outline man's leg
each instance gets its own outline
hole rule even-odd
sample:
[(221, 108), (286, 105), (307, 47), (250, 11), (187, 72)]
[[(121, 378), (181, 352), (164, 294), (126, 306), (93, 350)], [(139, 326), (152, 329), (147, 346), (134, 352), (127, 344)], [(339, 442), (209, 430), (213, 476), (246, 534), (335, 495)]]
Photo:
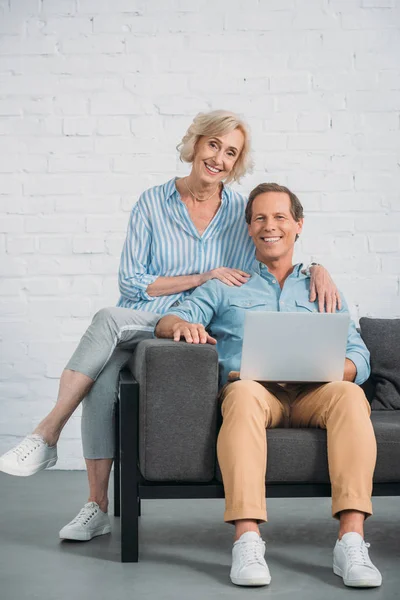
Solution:
[(275, 427), (284, 422), (284, 406), (274, 395), (260, 384), (253, 381), (237, 381), (226, 386), (222, 393), (222, 407), (223, 423), (218, 437), (217, 446), (218, 459), (223, 479), (226, 505), (224, 520), (235, 524), (235, 541), (233, 549), (231, 576), (232, 582), (238, 585), (267, 585), (270, 581), (270, 574), (264, 558), (265, 546), (259, 535), (258, 522), (267, 521), (265, 495), (265, 481), (267, 454), (266, 437), (266, 427)]
[(329, 472), (332, 490), (332, 515), (340, 520), (338, 541), (334, 551), (335, 561), (341, 562), (342, 568), (334, 567), (335, 573), (342, 575), (346, 585), (357, 587), (379, 586), (382, 581), (379, 572), (369, 559), (367, 547), (363, 540), (364, 533), (363, 526), (365, 518), (373, 514), (371, 501), (373, 476), (376, 460), (376, 441), (370, 417), (370, 406), (361, 388), (353, 383), (344, 381), (330, 383), (319, 386), (312, 386), (298, 396), (291, 406), (291, 425), (297, 427), (319, 427), (327, 430)]

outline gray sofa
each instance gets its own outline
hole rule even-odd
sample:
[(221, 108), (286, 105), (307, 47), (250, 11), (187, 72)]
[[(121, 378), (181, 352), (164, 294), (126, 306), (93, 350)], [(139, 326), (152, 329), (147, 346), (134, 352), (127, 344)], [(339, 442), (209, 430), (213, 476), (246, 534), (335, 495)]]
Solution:
[[(114, 475), (115, 515), (121, 517), (121, 561), (135, 563), (138, 559), (138, 521), (141, 499), (152, 498), (200, 498), (223, 497), (222, 479), (216, 456), (216, 440), (221, 420), (218, 399), (218, 357), (214, 346), (202, 346), (157, 339), (140, 342), (128, 368), (121, 373), (119, 401), (116, 407), (116, 442), (117, 452)], [(266, 477), (268, 497), (330, 496), (330, 490), (327, 460), (326, 431), (318, 429), (277, 429), (268, 430), (268, 463)], [(373, 336), (369, 341), (363, 336), (371, 352), (372, 375), (364, 388), (373, 408), (372, 419), (378, 445), (378, 458), (374, 478), (374, 495), (400, 495), (400, 364), (397, 372), (400, 343), (394, 355), (389, 343), (388, 354), (394, 377), (389, 376), (390, 390), (386, 385), (388, 379), (382, 379), (375, 356), (376, 350), (371, 339), (376, 342), (384, 320), (366, 319), (365, 331)], [(389, 323), (388, 331), (393, 333), (393, 322), (397, 327), (394, 337), (395, 346), (400, 339), (400, 319)], [(388, 359), (385, 355), (383, 363), (388, 378)]]

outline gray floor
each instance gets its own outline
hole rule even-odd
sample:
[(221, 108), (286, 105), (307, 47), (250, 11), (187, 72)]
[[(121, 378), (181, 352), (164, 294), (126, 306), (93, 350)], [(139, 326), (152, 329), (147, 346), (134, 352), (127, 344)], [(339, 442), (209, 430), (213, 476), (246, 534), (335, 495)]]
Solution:
[(345, 588), (341, 580), (332, 573), (331, 556), (336, 534), (336, 524), (330, 517), (330, 499), (272, 499), (268, 502), (270, 523), (262, 528), (267, 544), (267, 558), (272, 576), (272, 584), (267, 588), (244, 589), (233, 586), (229, 580), (230, 557), (233, 528), (222, 522), (223, 500), (156, 500), (143, 502), (140, 530), (140, 563), (123, 565), (119, 561), (119, 519), (113, 518), (113, 533), (87, 542), (59, 542), (58, 530), (75, 515), (86, 497), (85, 472), (46, 471), (30, 478), (17, 478), (0, 474), (0, 582), (0, 600), (64, 600), (74, 598), (78, 600), (175, 599), (274, 597), (283, 600), (297, 598), (327, 600), (349, 597), (391, 600), (400, 597), (400, 498), (376, 498), (374, 502), (375, 513), (366, 526), (366, 538), (371, 544), (370, 555), (383, 574), (384, 583), (381, 589), (355, 590)]

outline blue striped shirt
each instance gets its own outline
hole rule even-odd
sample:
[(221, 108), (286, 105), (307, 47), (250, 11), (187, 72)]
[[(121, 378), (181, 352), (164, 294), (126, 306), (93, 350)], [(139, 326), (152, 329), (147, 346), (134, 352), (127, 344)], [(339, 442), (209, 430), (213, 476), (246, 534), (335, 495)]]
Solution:
[(244, 213), (247, 199), (236, 191), (224, 186), (220, 208), (202, 235), (200, 236), (193, 223), (176, 187), (175, 178), (163, 184), (146, 190), (133, 207), (130, 217), (127, 234), (121, 257), (119, 273), (119, 287), (121, 295), (117, 306), (163, 314), (173, 305), (184, 300), (194, 289), (165, 296), (153, 297), (147, 294), (146, 288), (160, 276), (192, 275), (206, 272), (219, 267), (238, 268), (248, 272), (254, 259), (254, 245), (248, 234)]

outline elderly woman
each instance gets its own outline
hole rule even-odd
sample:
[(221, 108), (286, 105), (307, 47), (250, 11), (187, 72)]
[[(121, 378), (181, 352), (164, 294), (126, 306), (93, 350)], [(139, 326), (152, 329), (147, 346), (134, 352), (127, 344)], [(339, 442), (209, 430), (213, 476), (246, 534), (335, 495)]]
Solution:
[[(108, 483), (114, 454), (113, 411), (118, 389), (119, 372), (132, 356), (132, 352), (139, 341), (152, 336), (156, 321), (173, 305), (177, 305), (194, 289), (210, 279), (217, 278), (229, 286), (244, 286), (249, 278), (247, 267), (253, 258), (254, 247), (248, 234), (244, 216), (246, 198), (223, 184), (238, 180), (251, 168), (249, 131), (247, 125), (235, 114), (225, 111), (213, 111), (197, 115), (178, 147), (181, 159), (191, 164), (190, 174), (186, 177), (171, 180), (144, 192), (133, 208), (120, 264), (119, 281), (121, 296), (117, 307), (102, 309), (96, 314), (61, 376), (58, 398), (54, 407), (32, 434), (0, 458), (0, 470), (13, 475), (27, 476), (54, 465), (57, 460), (57, 442), (64, 426), (83, 399), (82, 424), (82, 437), (90, 490), (88, 501), (75, 518), (59, 531), (62, 539), (88, 540), (111, 531), (108, 515)], [(325, 269), (316, 265), (311, 272), (311, 301), (318, 294), (321, 310), (334, 311), (338, 300), (336, 289)]]

